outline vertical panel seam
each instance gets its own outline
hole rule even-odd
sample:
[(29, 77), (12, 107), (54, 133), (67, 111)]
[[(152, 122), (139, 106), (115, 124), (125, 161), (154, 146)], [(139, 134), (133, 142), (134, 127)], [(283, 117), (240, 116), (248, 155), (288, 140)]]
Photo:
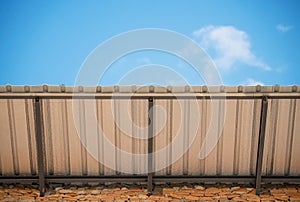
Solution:
[(278, 115), (279, 101), (277, 100), (272, 100), (275, 101), (275, 102), (273, 106), (275, 109), (274, 108), (275, 114), (273, 124), (271, 126), (271, 130), (273, 130), (273, 133), (271, 135), (271, 159), (270, 166), (269, 175), (271, 175), (273, 174), (274, 164), (275, 153), (276, 143), (277, 129)]
[(119, 156), (118, 147), (120, 150), (119, 139), (120, 134), (119, 127), (120, 122), (119, 124), (118, 122), (120, 117), (119, 116), (119, 104), (118, 100), (113, 100), (114, 104), (114, 129), (115, 149), (115, 171), (117, 175), (121, 174), (119, 172)]
[[(102, 148), (101, 150), (102, 154), (102, 159), (104, 162), (104, 135), (103, 137), (104, 133), (104, 117), (103, 119), (104, 115), (103, 100), (100, 100), (101, 102), (100, 101), (101, 105), (101, 129), (103, 133), (101, 136)], [(102, 173), (104, 176), (104, 164), (101, 165), (102, 169)]]
[[(165, 125), (166, 129), (166, 132), (165, 137), (166, 145), (170, 144), (169, 143), (168, 140), (169, 142), (169, 129), (170, 131), (169, 124), (169, 109), (170, 111), (169, 107), (170, 108), (169, 104), (169, 100), (166, 100), (166, 127)], [(170, 151), (166, 150), (166, 163), (168, 166), (169, 162), (169, 152)], [(166, 167), (165, 172), (165, 173), (167, 176), (169, 172), (168, 171), (169, 167)]]
[(87, 175), (87, 152), (85, 147), (86, 145), (86, 120), (85, 109), (85, 105), (84, 100), (79, 100), (79, 113), (81, 114), (80, 119), (79, 121), (81, 126), (80, 129), (81, 148), (81, 152), (82, 168), (82, 173), (83, 175)]
[[(102, 103), (102, 99), (98, 100), (96, 100), (96, 104), (97, 122), (97, 134), (98, 152), (98, 171), (99, 175), (104, 175), (104, 171), (103, 160), (103, 155), (104, 151), (103, 146), (104, 148), (103, 141), (103, 112)], [(100, 127), (98, 126), (99, 120), (100, 118)], [(99, 118), (99, 108), (101, 113)], [(101, 141), (101, 146), (100, 144)], [(99, 104), (100, 102), (100, 106)]]
[(290, 101), (290, 106), (288, 124), (287, 138), (286, 149), (286, 159), (285, 164), (284, 175), (288, 175), (290, 174), (291, 160), (293, 144), (294, 134), (294, 122), (295, 124), (296, 101), (298, 100), (292, 99)]
[(254, 175), (254, 169), (253, 165), (254, 167), (255, 156), (254, 152), (255, 152), (254, 148), (256, 136), (256, 127), (257, 127), (256, 123), (257, 117), (256, 118), (257, 114), (256, 112), (257, 104), (257, 100), (254, 100), (253, 103), (253, 109), (252, 114), (253, 112), (252, 121), (252, 128), (251, 126), (252, 134), (251, 138), (250, 159), (250, 167), (249, 169), (250, 175)]
[(190, 120), (190, 106), (191, 108), (190, 100), (186, 100), (187, 104), (187, 114), (186, 119), (187, 117), (186, 125), (187, 129), (186, 138), (187, 136), (186, 140), (187, 138), (186, 145), (187, 149), (186, 154), (186, 174), (190, 173), (188, 172), (189, 170), (189, 149), (190, 135), (189, 130), (190, 126), (189, 128)]
[(167, 175), (171, 175), (172, 171), (172, 145), (173, 125), (173, 117), (172, 119), (173, 113), (173, 100), (169, 100), (169, 112), (168, 110), (169, 114), (167, 115), (169, 115), (168, 119), (169, 123), (169, 139), (168, 141), (170, 146), (169, 147), (169, 152), (168, 150), (169, 158), (169, 159), (167, 171)]
[[(131, 111), (131, 120), (132, 130), (131, 128), (133, 138), (132, 139), (132, 146), (131, 144), (132, 153), (135, 154), (137, 153), (136, 148), (136, 135), (135, 131), (134, 127), (135, 129), (134, 123), (135, 125), (134, 114), (135, 110), (134, 109), (134, 100), (131, 99), (130, 101)], [(132, 170), (135, 175), (136, 171), (137, 173), (136, 168), (135, 155), (132, 155), (132, 160), (131, 158), (132, 164)]]
[[(137, 144), (139, 153), (141, 153), (145, 154), (146, 153), (143, 151), (141, 150), (147, 148), (147, 146), (145, 146), (143, 149), (142, 145), (142, 140), (138, 139), (138, 140)], [(142, 169), (142, 165), (145, 165), (142, 158), (139, 159), (139, 162), (137, 164), (139, 169), (138, 170), (139, 174), (143, 169)], [(142, 120), (139, 112), (143, 111), (141, 110), (136, 110), (135, 116), (136, 114), (136, 120), (140, 120), (141, 121), (140, 123), (141, 125), (143, 121)], [(142, 107), (141, 101), (139, 100), (135, 100), (137, 109), (141, 107)], [(139, 138), (141, 136), (140, 131), (138, 131), (137, 130), (136, 134)]]
[[(207, 112), (207, 100), (204, 99), (204, 98), (200, 101), (202, 101), (202, 106), (201, 104), (202, 109), (201, 112), (202, 110), (201, 126), (202, 126), (201, 129), (201, 143), (202, 147), (206, 147), (207, 146), (202, 144), (206, 134), (206, 128)], [(200, 175), (204, 175), (205, 173), (205, 160), (206, 158), (199, 160), (200, 168)], [(202, 149), (201, 147), (200, 145), (200, 149)], [(205, 116), (205, 118), (202, 117)], [(206, 149), (204, 148), (203, 148), (204, 150)]]
[(13, 157), (13, 167), (14, 173), (15, 175), (19, 175), (19, 160), (17, 148), (17, 144), (15, 127), (15, 123), (14, 110), (12, 104), (13, 106), (13, 100), (7, 100), (8, 112), (9, 120), (10, 136), (11, 142), (11, 146)]
[(239, 131), (240, 133), (239, 128), (240, 130), (239, 121), (240, 107), (241, 105), (240, 100), (237, 100), (236, 111), (235, 124), (236, 122), (235, 133), (234, 150), (233, 170), (233, 174), (236, 175), (238, 174), (238, 170), (239, 156)]
[(240, 107), (239, 112), (239, 114), (241, 114), (240, 120), (239, 118), (238, 121), (239, 125), (238, 123), (239, 128), (237, 129), (239, 129), (237, 134), (238, 142), (237, 149), (238, 147), (237, 154), (237, 168), (236, 166), (237, 170), (237, 174), (239, 174), (240, 170), (240, 166), (241, 162), (240, 163), (241, 147), (241, 143), (242, 129), (241, 124), (242, 126), (242, 119), (241, 121), (243, 113), (244, 102), (242, 101), (241, 100), (239, 107)]
[(187, 148), (189, 139), (188, 128), (189, 128), (188, 126), (189, 120), (188, 122), (189, 112), (189, 104), (188, 100), (185, 100), (183, 101), (184, 105), (184, 111), (183, 115), (184, 119), (183, 124), (184, 131), (183, 142), (183, 151), (185, 151), (183, 155), (183, 174), (186, 175), (188, 174), (188, 149), (186, 152), (185, 149)]
[(29, 157), (30, 171), (32, 175), (35, 175), (36, 174), (34, 170), (33, 161), (34, 157), (33, 159), (32, 144), (33, 144), (31, 140), (31, 132), (30, 127), (29, 114), (28, 105), (28, 101), (29, 100), (25, 99), (25, 122), (27, 131), (28, 145)]
[[(223, 154), (222, 156), (223, 144), (223, 128), (222, 130), (222, 134), (218, 137), (220, 137), (217, 144), (218, 144), (217, 149), (217, 176), (220, 175), (221, 175), (222, 171), (222, 160)], [(219, 114), (218, 119), (218, 135), (220, 134), (221, 130), (221, 125), (220, 127), (221, 121), (221, 114), (223, 114), (221, 104), (222, 101), (220, 99), (218, 106), (218, 110)]]
[[(46, 147), (46, 153), (48, 150), (48, 154), (47, 156), (49, 157), (47, 163), (49, 165), (45, 167), (49, 169), (48, 171), (50, 175), (53, 175), (54, 173), (54, 162), (53, 147), (52, 130), (51, 115), (50, 104), (50, 100), (45, 100), (46, 107), (46, 113), (45, 117), (47, 120), (47, 126), (48, 124), (47, 131), (48, 147)], [(44, 127), (46, 127), (46, 124), (44, 124)], [(42, 104), (43, 102), (44, 100), (42, 100)]]
[[(121, 140), (121, 134), (122, 136), (121, 127), (121, 123), (122, 121), (120, 115), (120, 110), (121, 106), (120, 106), (122, 101), (118, 100), (117, 104), (118, 110), (118, 121), (119, 121), (117, 129), (118, 129), (118, 137), (117, 135), (118, 141), (118, 146), (119, 150), (117, 151), (118, 153), (118, 157), (117, 166), (120, 171), (122, 166), (121, 161), (121, 153), (120, 151), (122, 147)], [(118, 172), (119, 174), (121, 173), (119, 172)]]
[(67, 104), (67, 100), (63, 100), (63, 104), (64, 108), (62, 115), (63, 120), (64, 124), (63, 129), (64, 142), (65, 158), (66, 169), (67, 175), (70, 175), (70, 155), (69, 142), (69, 138), (68, 121)]

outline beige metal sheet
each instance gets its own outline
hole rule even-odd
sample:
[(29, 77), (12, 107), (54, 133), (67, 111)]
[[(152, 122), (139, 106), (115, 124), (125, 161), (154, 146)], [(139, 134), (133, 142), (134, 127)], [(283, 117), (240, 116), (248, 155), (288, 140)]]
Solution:
[(66, 123), (67, 119), (66, 108), (66, 100), (60, 99), (54, 99), (50, 100), (43, 100), (43, 110), (44, 120), (45, 142), (45, 147), (47, 163), (47, 167), (49, 174), (61, 175), (70, 174), (69, 155), (69, 146), (68, 135), (66, 130), (67, 126)]
[[(147, 158), (140, 159), (133, 157), (124, 163), (125, 156), (116, 150), (110, 150), (108, 145), (104, 143), (102, 132), (109, 141), (118, 148), (125, 152), (139, 154), (146, 154), (148, 150), (147, 138), (148, 116), (148, 99), (132, 100), (124, 99), (120, 100), (100, 99), (96, 100), (82, 99), (42, 99), (43, 128), (46, 154), (46, 175), (115, 175), (117, 169), (132, 170), (137, 173), (147, 170)], [(211, 99), (199, 99), (194, 106), (192, 101), (187, 99), (177, 100), (159, 99), (154, 101), (154, 151), (158, 151), (170, 145), (177, 137), (182, 144), (171, 147), (155, 160), (154, 166), (159, 166), (160, 162), (171, 163), (171, 165), (158, 171), (155, 175), (212, 175), (216, 176), (233, 175), (255, 175), (261, 104), (261, 99), (234, 99), (226, 100), (225, 124), (223, 128), (219, 126), (218, 130), (222, 130), (222, 135), (216, 146), (205, 159), (199, 159), (199, 153), (205, 137), (213, 121), (221, 122), (218, 120), (212, 120)], [(0, 99), (0, 175), (35, 175), (37, 171), (37, 159), (34, 122), (34, 99), (6, 99)], [(276, 176), (288, 175), (295, 176), (300, 176), (300, 103), (298, 99), (269, 99), (265, 145), (263, 161), (263, 175)], [(5, 87), (0, 89), (6, 95), (22, 94), (25, 87), (14, 88)], [(297, 94), (299, 87), (280, 87), (278, 95), (287, 94)], [(247, 95), (260, 89), (243, 87), (239, 96)], [(269, 93), (276, 94), (275, 87), (267, 87), (259, 90)], [(155, 92), (160, 95), (169, 94), (165, 90), (154, 88)], [(184, 148), (193, 137), (196, 134), (188, 151), (184, 153)], [(196, 120), (198, 128), (194, 134), (192, 127)], [(75, 127), (74, 118), (77, 118), (79, 133)], [(88, 113), (91, 105), (96, 113)], [(73, 103), (78, 103), (78, 109), (73, 109)], [(175, 153), (182, 153), (183, 155), (176, 159)], [(145, 88), (143, 92), (146, 96), (149, 90)], [(87, 151), (82, 142), (91, 150)], [(38, 88), (41, 94), (44, 88)], [(56, 89), (56, 96), (61, 88)], [(80, 115), (74, 117), (74, 112)], [(30, 87), (30, 91), (36, 89)], [(225, 91), (231, 89), (225, 87)], [(239, 87), (233, 90), (238, 91)], [(99, 163), (98, 159), (104, 163)]]
[(294, 107), (294, 114), (293, 124), (291, 124), (291, 131), (289, 131), (291, 134), (291, 142), (290, 147), (291, 145), (290, 152), (290, 158), (288, 162), (290, 162), (290, 164), (286, 165), (290, 167), (288, 167), (289, 175), (298, 176), (300, 175), (300, 130), (300, 102), (299, 100), (295, 100), (293, 101)]
[(0, 128), (0, 139), (1, 145), (0, 149), (1, 165), (1, 172), (5, 175), (9, 174), (32, 175), (36, 175), (36, 150), (35, 135), (33, 123), (33, 109), (32, 100), (18, 99), (2, 99), (0, 102), (0, 109), (1, 113), (0, 120), (1, 123)]
[[(70, 175), (80, 175), (84, 174), (83, 169), (84, 165), (86, 162), (86, 160), (84, 164), (82, 153), (85, 151), (82, 145), (76, 129), (74, 124), (74, 120), (72, 104), (72, 100), (66, 100), (67, 106), (67, 110), (66, 108), (68, 120), (67, 121), (67, 128), (69, 135), (68, 134), (69, 144), (69, 148), (70, 156), (69, 154), (70, 160)], [(82, 102), (82, 100), (74, 100), (74, 102)]]
[(294, 99), (284, 99), (280, 100), (271, 99), (269, 102), (266, 135), (263, 164), (263, 175), (274, 176), (291, 175), (299, 175), (300, 168), (299, 159), (299, 144), (300, 139), (299, 138), (300, 131), (299, 124), (299, 101)]
[(11, 107), (7, 107), (9, 102), (11, 106), (11, 100), (6, 100), (2, 99), (4, 100), (0, 100), (0, 106), (1, 114), (0, 119), (1, 123), (0, 134), (1, 148), (0, 146), (1, 156), (1, 171), (2, 175), (12, 175), (16, 174), (15, 171), (15, 162), (16, 164), (15, 157), (15, 152), (12, 148), (16, 146), (12, 144), (13, 139), (12, 138), (9, 115), (10, 117), (12, 113), (11, 111)]

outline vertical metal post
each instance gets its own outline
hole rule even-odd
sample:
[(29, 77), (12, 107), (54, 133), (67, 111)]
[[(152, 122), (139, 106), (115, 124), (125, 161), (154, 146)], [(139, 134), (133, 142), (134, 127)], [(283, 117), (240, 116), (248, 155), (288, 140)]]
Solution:
[(147, 180), (148, 184), (147, 185), (148, 195), (150, 195), (152, 194), (153, 186), (153, 109), (153, 97), (149, 97), (148, 102), (148, 182)]
[(258, 195), (260, 194), (261, 182), (262, 165), (263, 159), (264, 146), (265, 138), (266, 121), (267, 117), (268, 101), (267, 97), (263, 97), (262, 102), (261, 114), (260, 123), (259, 135), (258, 146), (257, 158), (256, 169), (256, 180), (255, 184), (256, 188), (256, 194)]
[(40, 99), (39, 97), (36, 97), (34, 101), (34, 105), (35, 123), (35, 129), (36, 145), (37, 151), (38, 167), (39, 187), (40, 192), (40, 196), (44, 196), (45, 192), (45, 178), (44, 167), (45, 169), (44, 162), (44, 148), (42, 128), (41, 104)]

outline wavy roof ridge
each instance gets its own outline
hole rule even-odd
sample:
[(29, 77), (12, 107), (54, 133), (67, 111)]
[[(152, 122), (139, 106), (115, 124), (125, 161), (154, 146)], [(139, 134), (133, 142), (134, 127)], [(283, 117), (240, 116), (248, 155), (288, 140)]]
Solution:
[(22, 86), (10, 85), (0, 86), (0, 93), (296, 93), (300, 92), (300, 85), (282, 86), (276, 84), (272, 86), (263, 86), (259, 85), (253, 86), (241, 86), (243, 85), (235, 86), (205, 86), (207, 85), (199, 86), (138, 86), (134, 85), (128, 86), (117, 86), (119, 85), (111, 86), (83, 86), (47, 85), (40, 85), (36, 86), (32, 85), (26, 85)]

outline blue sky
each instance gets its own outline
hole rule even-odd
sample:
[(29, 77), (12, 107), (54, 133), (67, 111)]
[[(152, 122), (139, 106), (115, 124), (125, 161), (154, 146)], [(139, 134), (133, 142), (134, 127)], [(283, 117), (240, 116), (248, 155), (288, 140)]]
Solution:
[[(254, 85), (258, 84), (269, 85), (279, 84), (284, 85), (300, 84), (300, 60), (298, 47), (300, 47), (300, 1), (294, 0), (248, 0), (240, 1), (198, 0), (192, 1), (160, 0), (86, 1), (70, 0), (32, 1), (1, 0), (0, 13), (1, 30), (0, 35), (0, 85), (33, 85), (48, 84), (57, 85), (61, 84), (74, 85), (79, 70), (86, 57), (100, 44), (114, 36), (134, 29), (151, 28), (158, 28), (171, 30), (189, 37), (197, 42), (213, 59), (225, 85)], [(112, 65), (101, 79), (99, 84), (106, 85), (127, 84), (184, 85), (184, 81), (191, 85), (203, 85), (203, 81), (188, 64), (173, 55), (152, 51), (143, 51), (123, 57)], [(175, 75), (164, 70), (159, 71), (149, 64), (159, 64), (168, 67), (179, 75)], [(138, 69), (136, 75), (132, 74), (123, 79), (138, 66), (149, 66)]]

